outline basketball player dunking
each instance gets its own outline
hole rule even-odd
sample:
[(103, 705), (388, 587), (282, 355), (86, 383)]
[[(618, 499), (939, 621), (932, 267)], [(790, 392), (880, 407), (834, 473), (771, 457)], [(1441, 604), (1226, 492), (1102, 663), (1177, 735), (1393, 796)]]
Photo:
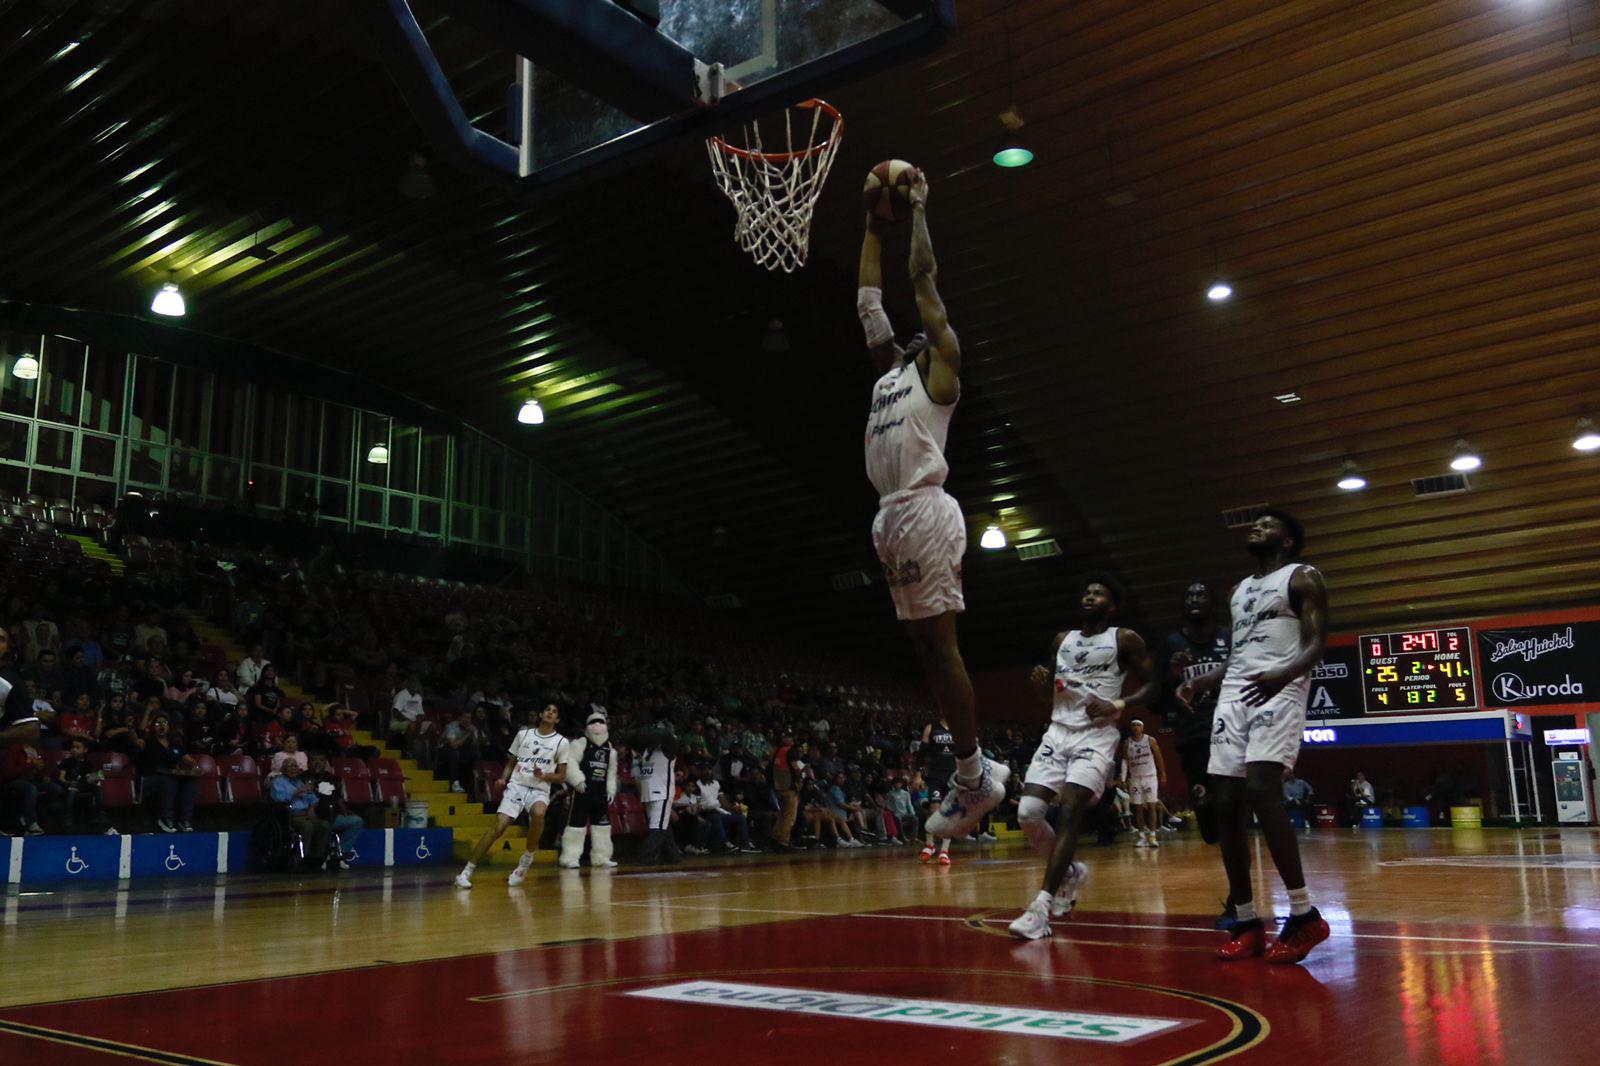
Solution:
[[(1236, 960), (1266, 953), (1269, 963), (1296, 964), (1329, 935), (1329, 927), (1309, 900), (1295, 834), (1283, 801), (1283, 773), (1295, 764), (1303, 735), (1312, 671), (1321, 660), (1326, 642), (1327, 595), (1323, 578), (1314, 567), (1296, 562), (1306, 542), (1302, 525), (1288, 513), (1274, 510), (1263, 513), (1251, 527), (1246, 546), (1256, 560), (1255, 571), (1235, 588), (1230, 601), (1231, 653), (1226, 665), (1182, 684), (1177, 696), (1194, 707), (1200, 695), (1219, 686), (1209, 765), (1222, 854), (1236, 918), (1229, 941), (1217, 951), (1222, 960)], [(1266, 950), (1264, 926), (1254, 907), (1248, 834), (1252, 812), (1259, 821), (1273, 861), (1289, 894), (1291, 915), (1270, 950)]]
[[(925, 827), (936, 838), (964, 838), (1004, 797), (1009, 768), (984, 757), (978, 747), (973, 689), (957, 644), (956, 617), (964, 608), (960, 569), (966, 545), (966, 522), (957, 502), (942, 489), (949, 469), (944, 454), (950, 420), (960, 394), (960, 349), (935, 283), (937, 269), (926, 219), (928, 184), (919, 171), (908, 194), (912, 207), (909, 270), (923, 331), (913, 336), (904, 349), (897, 344), (882, 301), (881, 240), (876, 219), (869, 214), (860, 258), (858, 308), (872, 365), (881, 375), (873, 390), (865, 438), (866, 471), (881, 499), (872, 534), (898, 616), (906, 625), (940, 709), (955, 739), (956, 770)], [(944, 784), (929, 781), (930, 790)]]
[[(1052, 666), (1037, 666), (1032, 673), (1034, 683), (1052, 692), (1052, 720), (1028, 768), (1018, 808), (1018, 822), (1029, 844), (1049, 857), (1042, 889), (1009, 928), (1014, 937), (1035, 940), (1051, 936), (1050, 917), (1071, 912), (1088, 872), (1084, 864), (1073, 861), (1083, 812), (1094, 804), (1106, 786), (1117, 759), (1120, 737), (1117, 721), (1127, 707), (1147, 704), (1159, 691), (1152, 662), (1142, 638), (1132, 630), (1111, 625), (1123, 599), (1120, 587), (1109, 575), (1093, 574), (1084, 577), (1080, 599), (1082, 618), (1079, 629), (1057, 634), (1052, 649)], [(1130, 673), (1141, 686), (1125, 698), (1121, 694)], [(1054, 828), (1046, 816), (1050, 804), (1061, 803)]]

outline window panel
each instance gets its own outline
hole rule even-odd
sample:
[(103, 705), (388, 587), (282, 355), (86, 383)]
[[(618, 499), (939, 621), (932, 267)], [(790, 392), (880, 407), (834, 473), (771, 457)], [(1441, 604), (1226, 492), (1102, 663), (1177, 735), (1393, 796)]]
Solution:
[(231, 502), (240, 499), (240, 478), (242, 463), (237, 459), (215, 456), (208, 458), (205, 486), (205, 492), (207, 496)]
[(287, 509), (298, 514), (307, 514), (320, 508), (316, 479), (312, 476), (290, 472), (286, 477), (286, 487), (285, 504)]
[(19, 465), (6, 465), (0, 464), (0, 491), (9, 496), (20, 496), (26, 494), (29, 474), (28, 467)]
[(35, 469), (32, 473), (29, 491), (44, 497), (48, 502), (70, 501), (72, 494), (72, 475)]
[(471, 508), (458, 504), (452, 507), (450, 537), (456, 541), (473, 541), (476, 537), (473, 512)]
[(0, 418), (0, 459), (26, 463), (28, 459), (28, 447), (31, 435), (31, 423), (16, 419)]
[(320, 470), (323, 475), (348, 480), (352, 477), (351, 462), (351, 436), (354, 419), (354, 410), (327, 402), (323, 409), (323, 425)]
[(284, 473), (278, 468), (252, 464), (245, 488), (245, 494), (247, 501), (260, 508), (272, 510), (281, 510), (283, 505)]
[(130, 443), (127, 449), (128, 481), (151, 487), (162, 487), (168, 449), (141, 443)]
[(171, 456), (168, 479), (170, 488), (173, 492), (185, 493), (197, 496), (201, 494), (204, 476), (204, 454), (196, 451), (174, 450)]
[(555, 552), (555, 526), (551, 523), (543, 521), (534, 521), (532, 530), (533, 538), (531, 549), (535, 556), (553, 556)]
[(362, 523), (380, 525), (384, 522), (384, 494), (380, 491), (368, 489), (363, 489), (359, 491), (357, 520)]
[(394, 432), (389, 477), (389, 488), (413, 493), (417, 490), (421, 443), (420, 430), (414, 427), (396, 426)]
[(443, 505), (437, 502), (422, 500), (418, 503), (417, 528), (419, 532), (434, 535), (442, 534)]
[(208, 452), (240, 459), (244, 457), (247, 401), (247, 388), (244, 382), (225, 377), (215, 379), (211, 396)]
[(129, 435), (131, 439), (158, 444), (167, 444), (171, 436), (171, 393), (173, 378), (173, 367), (142, 356), (136, 360), (132, 407), (129, 422)]
[(459, 437), (455, 455), (455, 474), (452, 487), (452, 499), (457, 502), (469, 502), (474, 499), (478, 481), (478, 458), (479, 444), (475, 436), (469, 432), (465, 432)]
[(349, 515), (349, 485), (344, 481), (322, 480), (319, 484), (319, 513), (324, 518), (335, 518), (347, 522)]
[(177, 367), (175, 373), (176, 380), (173, 415), (173, 440), (179, 446), (194, 449), (206, 448), (207, 408), (213, 385), (213, 374), (185, 367)]
[(447, 435), (439, 433), (424, 433), (422, 447), (420, 484), (419, 489), (422, 494), (442, 498), (446, 489)]
[(389, 528), (410, 532), (413, 528), (413, 517), (414, 501), (411, 497), (397, 494), (390, 494), (388, 498), (388, 515), (387, 524)]
[(275, 387), (257, 386), (255, 390), (255, 403), (252, 415), (252, 448), (250, 457), (253, 464), (260, 463), (280, 467), (284, 464), (287, 444), (289, 406), (287, 397)]
[(41, 370), (37, 418), (71, 425), (77, 424), (81, 402), (86, 346), (78, 341), (53, 336), (45, 338), (42, 347)]
[(15, 361), (26, 354), (37, 358), (41, 350), (41, 337), (37, 334), (28, 334), (0, 331), (0, 412), (30, 418), (34, 416), (38, 379), (18, 379), (12, 371)]
[(293, 419), (289, 449), (288, 465), (293, 469), (308, 472), (316, 472), (318, 468), (318, 454), (323, 422), (321, 400), (296, 395), (291, 401)]
[(73, 466), (73, 452), (76, 435), (74, 431), (39, 424), (37, 431), (34, 465), (66, 470), (71, 470)]
[(113, 478), (116, 474), (117, 438), (97, 435), (85, 432), (82, 436), (78, 468), (79, 472)]
[(390, 447), (390, 461), (394, 459), (390, 440), (391, 420), (384, 416), (363, 412), (360, 416), (360, 429), (358, 439), (357, 466), (359, 470), (358, 480), (362, 485), (384, 486), (388, 484), (389, 464), (375, 464), (367, 460), (371, 448), (377, 445)]
[(120, 350), (92, 347), (88, 350), (86, 378), (80, 421), (82, 427), (109, 433), (121, 434), (124, 407), (128, 357)]
[(108, 509), (112, 508), (116, 501), (116, 485), (114, 481), (79, 476), (75, 480), (73, 502), (78, 508), (86, 508), (94, 504), (98, 504)]

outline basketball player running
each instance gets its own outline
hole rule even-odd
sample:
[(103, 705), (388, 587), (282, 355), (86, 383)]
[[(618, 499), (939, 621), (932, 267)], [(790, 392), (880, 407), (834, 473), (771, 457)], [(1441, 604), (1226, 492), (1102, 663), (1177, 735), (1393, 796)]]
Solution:
[(1203, 676), (1224, 665), (1228, 657), (1228, 636), (1217, 624), (1214, 609), (1214, 597), (1209, 586), (1204, 581), (1194, 581), (1185, 590), (1182, 608), (1183, 620), (1180, 629), (1167, 635), (1163, 643), (1166, 669), (1162, 672), (1171, 686), (1175, 711), (1173, 725), (1180, 762), (1191, 791), (1198, 826), (1206, 843), (1217, 843), (1216, 827), (1207, 774), (1212, 724), (1216, 703), (1214, 692), (1206, 692), (1196, 697), (1195, 707), (1190, 707), (1175, 699), (1176, 689), (1184, 682)]
[(472, 889), (471, 875), (510, 825), (526, 810), (529, 822), (524, 853), (507, 881), (512, 887), (522, 884), (533, 861), (543, 829), (544, 817), (550, 801), (552, 785), (566, 781), (568, 740), (556, 731), (561, 711), (550, 703), (540, 712), (536, 728), (524, 728), (514, 736), (501, 777), (505, 789), (497, 814), (496, 824), (488, 829), (476, 844), (467, 863), (454, 881), (456, 888)]
[(865, 437), (866, 472), (881, 499), (872, 534), (898, 616), (905, 623), (939, 707), (953, 734), (957, 768), (925, 828), (936, 838), (965, 837), (1004, 797), (1009, 768), (983, 756), (978, 745), (973, 689), (957, 644), (956, 617), (964, 608), (960, 565), (966, 546), (965, 520), (957, 502), (942, 489), (949, 469), (944, 454), (950, 420), (960, 394), (960, 349), (935, 283), (937, 270), (926, 218), (928, 183), (919, 171), (908, 194), (912, 207), (909, 270), (922, 327), (902, 349), (896, 342), (882, 300), (881, 240), (876, 219), (869, 213), (860, 257), (858, 306), (871, 362), (881, 376), (874, 386)]
[[(1028, 768), (1018, 810), (1018, 821), (1029, 844), (1049, 857), (1043, 885), (1037, 896), (1008, 928), (1015, 937), (1032, 940), (1051, 937), (1050, 916), (1070, 913), (1088, 873), (1086, 865), (1073, 861), (1083, 813), (1098, 800), (1114, 768), (1121, 736), (1116, 722), (1127, 707), (1144, 705), (1159, 693), (1149, 650), (1135, 631), (1111, 625), (1122, 604), (1121, 587), (1107, 574), (1086, 575), (1081, 592), (1082, 621), (1079, 629), (1057, 634), (1052, 647), (1053, 667), (1037, 666), (1031, 674), (1036, 686), (1053, 692), (1052, 720)], [(1124, 698), (1121, 694), (1130, 673), (1141, 687)], [(1061, 802), (1054, 828), (1046, 817), (1050, 804)]]
[(1135, 719), (1130, 724), (1130, 733), (1123, 745), (1123, 757), (1127, 766), (1130, 802), (1133, 807), (1138, 838), (1135, 843), (1136, 847), (1160, 848), (1158, 832), (1161, 806), (1158, 789), (1167, 782), (1163, 759), (1160, 749), (1145, 732), (1143, 720)]
[[(956, 769), (955, 739), (946, 720), (941, 718), (937, 724), (929, 723), (924, 728), (920, 752), (925, 782), (928, 789), (928, 807), (937, 808), (941, 801), (949, 779)], [(934, 861), (936, 853), (939, 865), (946, 866), (952, 864), (949, 856), (950, 838), (939, 839), (925, 829), (925, 845), (920, 854), (920, 861), (925, 864)], [(929, 816), (924, 814), (925, 826)]]
[[(1256, 559), (1255, 572), (1236, 587), (1230, 599), (1231, 655), (1226, 665), (1180, 686), (1178, 696), (1193, 707), (1200, 693), (1219, 687), (1208, 769), (1213, 786), (1222, 855), (1236, 917), (1230, 940), (1218, 950), (1219, 959), (1236, 960), (1266, 953), (1269, 963), (1296, 964), (1329, 935), (1329, 928), (1309, 899), (1295, 834), (1283, 801), (1282, 774), (1294, 765), (1303, 736), (1312, 669), (1321, 661), (1326, 641), (1327, 594), (1323, 578), (1315, 568), (1297, 562), (1306, 541), (1302, 525), (1288, 513), (1271, 509), (1255, 520), (1247, 539), (1247, 548)], [(1252, 812), (1261, 825), (1268, 849), (1290, 897), (1291, 915), (1270, 950), (1266, 949), (1264, 926), (1254, 907), (1248, 834)]]
[(570, 807), (568, 825), (563, 834), (559, 863), (563, 869), (578, 869), (586, 835), (591, 839), (590, 867), (597, 870), (614, 868), (612, 830), (609, 820), (609, 804), (615, 797), (618, 786), (618, 760), (616, 752), (609, 742), (608, 720), (605, 711), (594, 708), (587, 718), (584, 736), (569, 744), (566, 781), (575, 791)]

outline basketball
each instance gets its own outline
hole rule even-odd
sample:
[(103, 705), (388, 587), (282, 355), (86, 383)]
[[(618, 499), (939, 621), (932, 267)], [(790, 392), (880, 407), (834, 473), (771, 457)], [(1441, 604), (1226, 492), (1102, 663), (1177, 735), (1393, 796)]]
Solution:
[(909, 191), (918, 172), (915, 166), (903, 160), (893, 159), (880, 162), (872, 168), (866, 179), (863, 192), (865, 210), (883, 221), (902, 222), (911, 215)]

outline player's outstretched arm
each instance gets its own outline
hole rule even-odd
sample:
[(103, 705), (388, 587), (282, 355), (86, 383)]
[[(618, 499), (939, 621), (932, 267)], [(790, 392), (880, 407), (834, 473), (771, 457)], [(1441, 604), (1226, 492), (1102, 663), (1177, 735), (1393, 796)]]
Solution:
[(882, 304), (882, 245), (879, 224), (870, 213), (866, 217), (866, 224), (858, 271), (858, 314), (865, 330), (869, 359), (880, 375), (889, 369), (897, 355), (891, 326)]
[(928, 393), (936, 403), (953, 404), (959, 397), (960, 348), (957, 338), (949, 324), (947, 311), (936, 287), (937, 266), (926, 218), (928, 183), (924, 174), (919, 170), (909, 194), (913, 206), (911, 247), (909, 269), (922, 326), (928, 341), (929, 356), (928, 373)]

